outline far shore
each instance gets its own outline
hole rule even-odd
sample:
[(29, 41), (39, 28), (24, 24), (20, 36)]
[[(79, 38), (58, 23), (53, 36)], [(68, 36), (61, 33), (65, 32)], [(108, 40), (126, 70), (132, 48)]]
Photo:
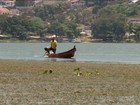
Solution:
[(46, 61), (24, 60), (0, 60), (0, 103), (3, 105), (16, 105), (14, 104), (22, 105), (20, 104), (29, 105), (72, 105), (76, 104), (81, 105), (92, 105), (96, 104), (105, 105), (113, 105), (111, 104), (117, 105), (136, 105), (140, 104), (140, 68), (140, 64), (125, 64), (97, 63), (91, 62), (93, 63), (85, 62), (60, 62)]

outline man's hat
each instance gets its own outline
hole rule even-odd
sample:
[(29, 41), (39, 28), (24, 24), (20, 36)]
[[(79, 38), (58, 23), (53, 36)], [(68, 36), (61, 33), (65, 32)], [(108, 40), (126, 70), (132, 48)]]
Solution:
[(56, 38), (56, 35), (52, 35), (51, 38)]

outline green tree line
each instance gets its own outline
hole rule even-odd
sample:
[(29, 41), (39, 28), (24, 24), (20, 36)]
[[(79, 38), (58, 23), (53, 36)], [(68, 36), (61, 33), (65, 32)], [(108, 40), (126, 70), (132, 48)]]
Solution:
[(26, 40), (28, 36), (29, 31), (30, 32), (35, 33), (38, 35), (43, 36), (44, 32), (45, 34), (46, 26), (46, 25), (43, 20), (38, 17), (34, 17), (20, 16), (9, 17), (6, 15), (0, 15), (0, 28), (1, 34), (5, 34), (10, 36), (12, 38), (16, 38), (20, 40)]
[[(74, 7), (70, 7), (72, 6), (68, 3), (63, 2), (59, 4), (47, 5), (40, 6), (33, 9), (32, 17), (26, 16), (19, 16), (9, 17), (6, 15), (0, 15), (0, 30), (1, 34), (5, 34), (10, 36), (14, 38), (17, 38), (21, 40), (26, 40), (29, 34), (28, 35), (29, 32), (36, 33), (36, 35), (40, 35), (42, 38), (45, 35), (51, 34), (55, 34), (59, 36), (67, 36), (68, 38), (77, 37), (79, 36), (80, 30), (77, 28), (82, 24), (91, 28), (93, 37), (96, 38), (100, 38), (106, 41), (110, 40), (111, 41), (115, 40), (115, 41), (119, 42), (123, 40), (123, 35), (127, 32), (132, 32), (136, 34), (135, 40), (140, 42), (140, 24), (133, 24), (128, 22), (128, 17), (139, 17), (140, 15), (140, 7), (139, 3), (129, 5), (126, 1), (128, 0), (119, 0), (115, 3), (111, 3), (107, 0), (103, 1), (104, 0), (84, 0), (86, 5), (81, 7), (82, 8)], [(21, 4), (28, 5), (32, 2), (24, 2), (27, 0), (17, 0), (16, 4), (21, 5)], [(92, 5), (87, 5), (92, 2)]]
[(1, 34), (9, 35), (9, 37), (14, 38), (21, 40), (27, 40), (27, 38), (28, 38), (30, 34), (28, 33), (33, 33), (34, 35), (38, 35), (42, 38), (44, 38), (44, 36), (51, 34), (55, 34), (59, 36), (64, 36), (64, 35), (68, 37), (68, 38), (72, 38), (74, 34), (78, 34), (80, 32), (76, 29), (77, 25), (76, 26), (75, 22), (67, 22), (67, 24), (64, 24), (60, 22), (56, 21), (51, 24), (51, 25), (48, 23), (44, 21), (39, 17), (33, 16), (35, 17), (19, 16), (9, 17), (6, 15), (0, 15), (0, 30)]

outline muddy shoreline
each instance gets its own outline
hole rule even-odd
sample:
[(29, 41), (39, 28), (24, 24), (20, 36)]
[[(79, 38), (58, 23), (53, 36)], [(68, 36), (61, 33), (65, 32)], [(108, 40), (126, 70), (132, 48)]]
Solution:
[(132, 104), (136, 105), (140, 104), (139, 97), (140, 99), (140, 64), (103, 64), (83, 62), (59, 62), (45, 61), (23, 60), (0, 60), (0, 101), (1, 105), (40, 105), (92, 105), (96, 104), (107, 105), (113, 104), (124, 105), (132, 105)]

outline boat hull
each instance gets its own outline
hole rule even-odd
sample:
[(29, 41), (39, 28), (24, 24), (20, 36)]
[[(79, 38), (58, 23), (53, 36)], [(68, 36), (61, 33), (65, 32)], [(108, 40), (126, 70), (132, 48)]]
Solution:
[(57, 58), (70, 58), (74, 57), (76, 49), (75, 45), (73, 48), (67, 51), (61, 53), (53, 54), (49, 54), (49, 49), (48, 48), (44, 48), (44, 49), (46, 52), (48, 57)]

